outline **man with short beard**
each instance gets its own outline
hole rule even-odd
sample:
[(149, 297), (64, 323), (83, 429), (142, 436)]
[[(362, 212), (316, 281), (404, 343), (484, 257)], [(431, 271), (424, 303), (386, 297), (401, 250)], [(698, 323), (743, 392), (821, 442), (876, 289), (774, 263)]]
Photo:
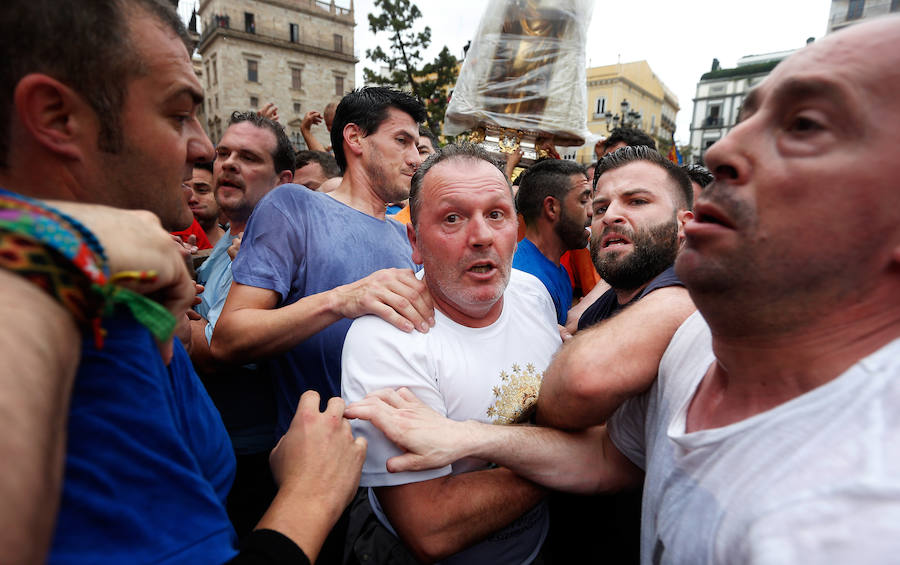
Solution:
[(596, 269), (611, 288), (583, 313), (578, 324), (579, 331), (611, 316), (622, 307), (660, 288), (683, 285), (674, 272), (674, 261), (684, 241), (683, 225), (692, 217), (692, 188), (685, 172), (650, 148), (641, 146), (621, 148), (603, 158), (596, 169), (591, 242), (591, 256)]
[(567, 271), (560, 263), (560, 257), (568, 250), (584, 248), (590, 236), (587, 227), (590, 223), (592, 214), (590, 206), (591, 190), (584, 168), (574, 162), (555, 159), (546, 159), (535, 164), (524, 173), (516, 197), (517, 211), (522, 215), (526, 228), (525, 237), (520, 241), (513, 260), (513, 267), (535, 275), (544, 285), (552, 297), (560, 326), (565, 324), (572, 301), (572, 285)]

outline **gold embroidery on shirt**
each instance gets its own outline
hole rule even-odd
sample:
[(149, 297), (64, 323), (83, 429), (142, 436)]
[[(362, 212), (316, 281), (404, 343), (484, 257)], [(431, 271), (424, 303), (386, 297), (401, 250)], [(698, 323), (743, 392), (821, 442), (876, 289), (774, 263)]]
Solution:
[(509, 424), (523, 421), (529, 417), (537, 401), (543, 373), (535, 370), (534, 364), (528, 363), (523, 372), (518, 364), (512, 364), (512, 374), (502, 370), (500, 374), (501, 384), (493, 387), (494, 402), (487, 410), (487, 415), (496, 424)]

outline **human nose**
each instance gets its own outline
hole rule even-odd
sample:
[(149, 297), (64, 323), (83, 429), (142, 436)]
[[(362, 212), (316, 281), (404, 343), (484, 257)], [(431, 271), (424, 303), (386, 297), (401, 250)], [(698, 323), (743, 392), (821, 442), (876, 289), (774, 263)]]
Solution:
[(752, 126), (750, 117), (748, 121), (740, 123), (725, 136), (714, 143), (706, 152), (704, 156), (704, 161), (707, 167), (713, 174), (716, 181), (727, 181), (733, 184), (743, 182), (748, 176), (751, 170), (751, 161), (747, 152), (751, 149), (754, 138), (760, 134), (748, 135)]
[(187, 159), (188, 163), (208, 162), (213, 160), (214, 154), (214, 148), (210, 140), (202, 128), (196, 117), (190, 121), (190, 137), (188, 140), (188, 152)]
[(476, 215), (469, 221), (468, 232), (469, 246), (476, 248), (491, 246), (493, 239), (493, 232), (486, 219), (480, 215)]
[(608, 204), (601, 218), (602, 223), (606, 225), (616, 225), (625, 223), (625, 212), (624, 208), (620, 203), (613, 201)]
[(194, 204), (199, 204), (199, 199), (196, 192), (192, 188), (189, 192), (188, 203), (193, 205)]

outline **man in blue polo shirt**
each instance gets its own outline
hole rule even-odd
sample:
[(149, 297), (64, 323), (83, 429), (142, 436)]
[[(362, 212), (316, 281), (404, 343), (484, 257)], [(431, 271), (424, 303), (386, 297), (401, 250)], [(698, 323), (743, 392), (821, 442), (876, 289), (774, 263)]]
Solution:
[(517, 210), (523, 217), (526, 227), (525, 237), (519, 242), (513, 261), (513, 268), (528, 272), (542, 281), (553, 299), (559, 325), (564, 325), (572, 302), (572, 288), (569, 275), (560, 262), (560, 258), (567, 250), (584, 248), (590, 236), (588, 229), (592, 214), (590, 206), (591, 192), (585, 169), (574, 162), (555, 159), (549, 159), (537, 162), (524, 173), (516, 198)]

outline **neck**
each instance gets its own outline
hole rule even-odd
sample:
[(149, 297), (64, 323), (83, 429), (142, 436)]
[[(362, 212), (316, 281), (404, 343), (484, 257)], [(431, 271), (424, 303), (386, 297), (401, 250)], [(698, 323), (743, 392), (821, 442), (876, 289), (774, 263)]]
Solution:
[(359, 163), (349, 164), (340, 184), (335, 190), (327, 193), (331, 197), (361, 212), (379, 219), (385, 219), (386, 204), (375, 191), (370, 178), (361, 167)]
[(621, 305), (627, 304), (632, 300), (649, 285), (649, 284), (653, 279), (634, 289), (613, 289), (617, 297), (617, 302)]
[(733, 306), (726, 320), (701, 308), (713, 334), (713, 347), (717, 360), (698, 390), (689, 413), (689, 430), (726, 425), (775, 407), (836, 378), (861, 359), (871, 354), (900, 336), (900, 305), (896, 299), (900, 292), (900, 288), (884, 289), (871, 293), (865, 301), (824, 305), (830, 312), (818, 316), (811, 314), (792, 323), (784, 320), (779, 328), (752, 326), (740, 333), (734, 330), (734, 318), (748, 320), (753, 316), (742, 316)]
[(568, 249), (554, 232), (552, 226), (544, 223), (544, 230), (538, 225), (532, 225), (526, 227), (525, 237), (534, 244), (541, 254), (556, 265), (559, 266), (561, 257)]
[(233, 219), (229, 217), (229, 227), (231, 235), (236, 235), (243, 232), (245, 230), (248, 219), (238, 220)]

